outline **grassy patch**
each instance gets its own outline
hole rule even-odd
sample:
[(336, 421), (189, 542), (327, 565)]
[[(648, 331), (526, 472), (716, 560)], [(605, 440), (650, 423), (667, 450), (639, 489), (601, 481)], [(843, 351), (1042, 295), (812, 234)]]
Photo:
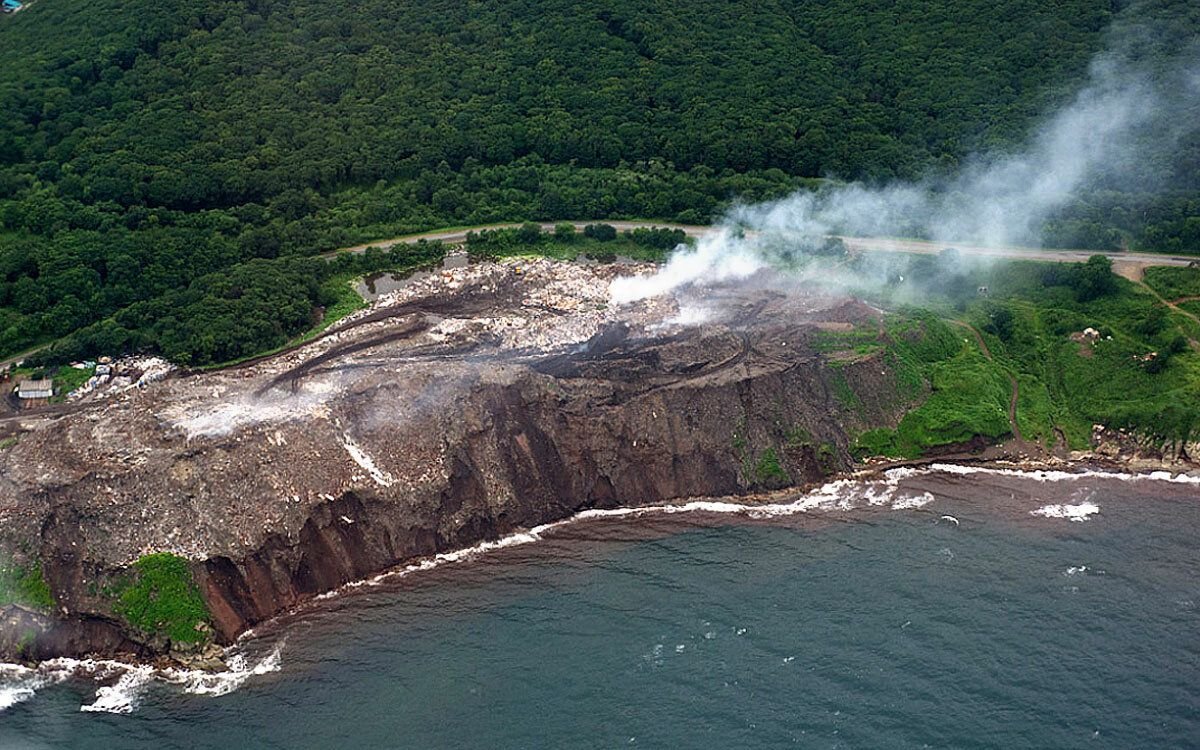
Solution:
[(207, 638), (206, 633), (197, 630), (196, 625), (208, 622), (210, 616), (206, 604), (193, 580), (187, 560), (169, 553), (157, 553), (141, 557), (135, 564), (132, 578), (118, 588), (116, 610), (132, 626), (148, 634), (163, 635), (176, 642), (200, 642)]
[(819, 468), (826, 475), (831, 474), (838, 470), (839, 466), (837, 450), (834, 444), (827, 441), (821, 443), (817, 451), (816, 457)]
[(65, 399), (66, 395), (83, 385), (95, 374), (95, 366), (79, 369), (68, 366), (60, 366), (53, 376), (55, 395), (53, 401), (61, 401)]
[(755, 476), (760, 483), (785, 483), (790, 481), (790, 477), (781, 465), (777, 453), (774, 448), (767, 448), (760, 457), (755, 467)]
[(369, 303), (354, 289), (358, 277), (351, 274), (340, 274), (324, 282), (323, 289), (327, 291), (330, 301), (326, 306), (321, 320), (314, 328), (305, 334), (310, 337), (324, 330), (334, 323), (351, 314), (366, 307)]
[(786, 435), (787, 441), (786, 446), (793, 449), (804, 447), (811, 444), (812, 440), (811, 433), (802, 426), (797, 425), (787, 430)]
[(843, 373), (837, 369), (830, 371), (830, 383), (832, 387), (834, 396), (841, 405), (853, 413), (860, 414), (862, 407), (862, 400), (852, 388)]
[(972, 348), (964, 348), (958, 355), (947, 361), (937, 363), (931, 367), (931, 395), (924, 403), (903, 417), (897, 429), (897, 443), (903, 455), (918, 455), (928, 448), (964, 442), (980, 435), (994, 440), (1010, 433), (1007, 415), (1009, 389), (1007, 379), (995, 364), (989, 362)]
[(1018, 378), (1018, 397), (1016, 421), (1023, 437), (1027, 440), (1039, 442), (1048, 448), (1054, 445), (1056, 438), (1054, 431), (1054, 406), (1048, 388), (1034, 376), (1022, 373)]
[(965, 342), (960, 333), (927, 312), (911, 311), (905, 316), (888, 320), (889, 359), (897, 368), (898, 381), (910, 392), (919, 392), (922, 387), (930, 388), (928, 398), (904, 415), (896, 428), (881, 428), (868, 431), (858, 436), (851, 448), (857, 456), (918, 457), (931, 448), (966, 442), (980, 435), (994, 440), (1010, 432), (1007, 414), (1009, 391), (1007, 376), (997, 364), (986, 359), (970, 336)]
[[(931, 298), (979, 328), (1001, 369), (1016, 376), (1022, 390), (1016, 417), (1026, 436), (1043, 441), (1059, 429), (1072, 449), (1089, 448), (1092, 424), (1099, 423), (1133, 429), (1151, 444), (1172, 445), (1191, 434), (1193, 423), (1200, 423), (1200, 358), (1187, 345), (1187, 338), (1196, 339), (1200, 328), (1192, 318), (1167, 310), (1146, 288), (1115, 276), (1099, 296), (1082, 295), (1075, 280), (1077, 268), (1070, 265), (1020, 261), (977, 268), (953, 283), (940, 283), (928, 290)], [(1147, 281), (1168, 299), (1199, 289), (1200, 269), (1149, 269)], [(1090, 327), (1101, 332), (1099, 341), (1076, 342), (1070, 337)], [(985, 299), (975, 292), (977, 286), (988, 286), (991, 292)], [(1161, 359), (1153, 365), (1145, 357), (1155, 351)]]
[(1145, 270), (1144, 279), (1145, 283), (1165, 298), (1171, 300), (1186, 296), (1200, 296), (1200, 268), (1160, 267), (1150, 267)]
[(0, 439), (0, 450), (4, 450), (12, 447), (18, 444), (19, 438), (15, 436), (12, 436)]
[(45, 580), (41, 566), (36, 562), (27, 568), (10, 563), (0, 565), (0, 606), (15, 604), (38, 610), (48, 610), (53, 608), (54, 600), (48, 585)]
[(859, 458), (873, 457), (877, 456), (897, 458), (904, 455), (899, 445), (897, 430), (889, 428), (875, 428), (858, 435), (851, 446), (852, 453)]
[[(1088, 449), (1094, 423), (1133, 430), (1148, 444), (1170, 449), (1187, 441), (1200, 427), (1200, 356), (1189, 344), (1200, 339), (1200, 325), (1193, 317), (1165, 308), (1154, 293), (1170, 300), (1200, 294), (1200, 269), (1148, 268), (1145, 283), (1156, 292), (1104, 271), (1103, 263), (1073, 264), (1020, 261), (975, 265), (936, 258), (864, 253), (854, 259), (856, 277), (864, 279), (864, 296), (891, 307), (907, 299), (919, 299), (925, 311), (907, 310), (889, 318), (883, 361), (895, 378), (900, 406), (914, 405), (896, 429), (873, 430), (858, 436), (853, 449), (856, 455), (912, 456), (934, 446), (975, 434), (995, 438), (1007, 432), (1008, 377), (1016, 377), (1020, 388), (1015, 419), (1024, 436), (1047, 445), (1058, 444), (1060, 432), (1071, 449)], [(852, 351), (868, 343), (860, 332), (831, 332), (817, 336), (817, 347), (825, 351)], [(938, 316), (967, 322), (980, 332), (993, 361), (983, 354), (971, 333), (957, 327), (950, 331), (936, 320)], [(1180, 303), (1180, 309), (1200, 317), (1199, 300)], [(1098, 340), (1077, 340), (1088, 327), (1100, 331)]]
[(859, 327), (848, 331), (825, 330), (818, 331), (814, 339), (814, 348), (821, 353), (852, 352), (856, 354), (868, 354), (876, 352), (882, 347), (877, 329), (870, 327)]

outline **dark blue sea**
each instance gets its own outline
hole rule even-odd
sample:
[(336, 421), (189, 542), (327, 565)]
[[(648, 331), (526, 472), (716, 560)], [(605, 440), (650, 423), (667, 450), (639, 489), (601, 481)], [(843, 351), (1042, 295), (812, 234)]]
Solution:
[(1183, 481), (932, 472), (871, 485), (844, 482), (813, 496), (753, 512), (697, 503), (691, 512), (654, 512), (584, 519), (538, 532), (536, 540), (458, 559), (345, 592), (267, 626), (239, 647), (246, 664), (233, 692), (138, 675), (110, 676), (103, 686), (87, 679), (39, 679), (32, 673), (10, 675), (0, 723), (0, 748), (776, 748), (1200, 748), (1200, 485)]

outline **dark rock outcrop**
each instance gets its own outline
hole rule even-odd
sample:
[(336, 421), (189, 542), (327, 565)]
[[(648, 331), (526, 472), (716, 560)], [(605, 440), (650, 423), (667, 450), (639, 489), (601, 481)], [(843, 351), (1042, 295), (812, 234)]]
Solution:
[[(80, 410), (28, 435), (2, 459), (0, 506), (15, 508), (1, 517), (0, 536), (14, 556), (40, 560), (59, 609), (51, 616), (26, 614), (0, 637), (0, 652), (9, 657), (160, 652), (170, 646), (124, 626), (111, 602), (111, 586), (144, 553), (168, 550), (189, 558), (219, 641), (229, 642), (242, 631), (313, 596), (420, 556), (460, 548), (592, 508), (632, 506), (697, 496), (734, 495), (814, 482), (849, 466), (847, 425), (887, 424), (902, 405), (869, 404), (866, 413), (850, 414), (833, 396), (831, 367), (813, 347), (812, 313), (784, 294), (761, 293), (720, 320), (696, 327), (661, 329), (624, 321), (605, 322), (583, 343), (543, 354), (531, 349), (482, 350), (462, 338), (430, 339), (432, 326), (414, 327), (411, 339), (363, 331), (383, 343), (360, 347), (361, 337), (327, 346), (312, 356), (171, 381), (129, 398)], [(871, 384), (890, 377), (878, 359), (839, 363), (836, 378)], [(781, 472), (761, 470), (768, 455)]]

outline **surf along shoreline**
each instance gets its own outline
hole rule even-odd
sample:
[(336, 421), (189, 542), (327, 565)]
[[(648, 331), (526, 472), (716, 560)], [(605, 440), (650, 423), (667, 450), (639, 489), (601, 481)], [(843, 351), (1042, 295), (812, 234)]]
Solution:
[[(1166, 460), (1139, 456), (1120, 457), (1089, 451), (1075, 451), (1068, 455), (1057, 455), (1021, 440), (1011, 439), (979, 451), (951, 450), (912, 459), (869, 458), (852, 470), (838, 472), (819, 482), (810, 482), (776, 490), (736, 495), (684, 497), (664, 503), (603, 509), (591, 508), (448, 552), (412, 558), (373, 575), (346, 584), (314, 596), (242, 632), (230, 649), (271, 634), (286, 634), (286, 624), (328, 602), (448, 564), (470, 562), (495, 551), (545, 540), (547, 533), (595, 520), (636, 519), (654, 515), (685, 516), (708, 514), (712, 517), (746, 517), (761, 519), (839, 509), (849, 511), (892, 503), (894, 492), (881, 496), (872, 485), (884, 485), (890, 490), (897, 490), (902, 480), (919, 475), (996, 475), (1051, 482), (1093, 479), (1100, 481), (1162, 481), (1200, 486), (1200, 462), (1189, 459)], [(938, 499), (933, 495), (918, 502), (900, 502), (893, 510), (919, 509)], [(866, 504), (846, 504), (846, 494), (865, 500)], [(842, 504), (838, 509), (820, 501), (836, 497)]]
[[(371, 584), (427, 570), (446, 563), (472, 560), (491, 551), (539, 540), (549, 531), (593, 518), (638, 517), (650, 514), (712, 513), (759, 514), (777, 509), (791, 515), (821, 508), (794, 507), (796, 501), (826, 488), (848, 482), (860, 484), (889, 479), (889, 472), (908, 469), (924, 469), (947, 463), (991, 470), (1027, 472), (1050, 471), (1073, 473), (1099, 470), (1115, 472), (1113, 479), (1134, 478), (1126, 473), (1139, 472), (1194, 470), (1197, 465), (1191, 461), (1169, 462), (1140, 456), (1113, 433), (1101, 441), (1097, 451), (1057, 455), (1018, 439), (986, 448), (977, 443), (965, 446), (950, 446), (918, 459), (866, 461), (852, 470), (832, 475), (821, 482), (812, 482), (772, 492), (757, 492), (744, 495), (682, 498), (663, 504), (583, 511), (460, 549), (425, 557), (411, 558), (367, 579), (351, 582), (304, 600), (291, 609), (259, 623), (241, 633), (235, 643), (223, 651), (222, 660), (230, 668), (208, 670), (220, 683), (222, 675), (240, 676), (248, 670), (233, 663), (242, 644), (322, 602)], [(139, 675), (147, 668), (178, 685), (180, 673), (202, 673), (206, 670), (190, 670), (168, 655), (148, 660), (98, 659), (71, 660), (75, 675), (99, 676), (110, 683), (102, 687), (114, 687), (136, 667)]]
[[(901, 461), (880, 461), (828, 477), (827, 481), (773, 491), (734, 496), (682, 498), (668, 503), (607, 509), (585, 509), (571, 515), (453, 551), (411, 559), (372, 576), (317, 595), (245, 631), (222, 654), (223, 669), (192, 669), (166, 656), (146, 661), (122, 658), (59, 658), (31, 664), (0, 664), (0, 713), (35, 696), (38, 691), (70, 680), (89, 681), (95, 685), (95, 701), (81, 705), (81, 711), (127, 714), (135, 711), (145, 690), (154, 683), (173, 687), (188, 695), (215, 697), (232, 693), (253, 678), (281, 671), (289, 628), (304, 617), (353, 597), (447, 565), (470, 563), (506, 549), (551, 540), (557, 531), (592, 521), (628, 522), (647, 517), (694, 518), (693, 525), (720, 523), (722, 518), (750, 519), (761, 523), (790, 517), (819, 518), (832, 511), (849, 513), (875, 508), (903, 512), (919, 512), (939, 498), (930, 493), (901, 494), (902, 481), (924, 475), (998, 475), (1052, 482), (1093, 479), (1099, 481), (1163, 481), (1200, 486), (1200, 465), (1190, 461), (1169, 462), (1138, 457), (1119, 458), (1083, 452), (1067, 457), (1027, 455), (1027, 445), (1011, 440), (980, 453), (961, 452)], [(1099, 508), (1053, 505), (1030, 512), (1069, 521), (1083, 521)], [(940, 516), (958, 525), (954, 516)], [(268, 641), (265, 647), (247, 650)]]

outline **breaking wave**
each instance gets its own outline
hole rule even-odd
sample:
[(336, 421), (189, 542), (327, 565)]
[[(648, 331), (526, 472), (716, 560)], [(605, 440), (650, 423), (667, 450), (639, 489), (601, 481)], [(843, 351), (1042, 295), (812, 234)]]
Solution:
[[(786, 502), (753, 503), (728, 500), (698, 499), (685, 502), (610, 509), (590, 509), (581, 511), (566, 519), (541, 525), (463, 549), (438, 554), (366, 579), (349, 583), (318, 596), (318, 600), (329, 599), (356, 588), (381, 585), (414, 573), (433, 569), (441, 565), (469, 560), (496, 550), (528, 544), (542, 540), (547, 532), (579, 522), (596, 519), (701, 513), (738, 515), (758, 520), (816, 512), (848, 511), (868, 507), (887, 507), (893, 510), (918, 510), (937, 500), (932, 493), (904, 491), (899, 485), (906, 479), (935, 475), (989, 475), (1013, 477), (1041, 482), (1061, 482), (1095, 479), (1123, 481), (1162, 481), (1180, 484), (1200, 484), (1200, 476), (1159, 471), (1140, 474), (1095, 470), (1070, 471), (1058, 470), (1028, 470), (935, 463), (924, 467), (899, 467), (884, 471), (875, 478), (859, 476), (834, 480)], [(1049, 517), (1063, 517), (1081, 521), (1100, 510), (1095, 504), (1086, 503), (1081, 506), (1046, 506), (1032, 513)], [(1064, 508), (1063, 516), (1056, 516), (1050, 508)]]
[(41, 689), (62, 683), (74, 678), (94, 680), (103, 683), (96, 688), (93, 701), (80, 707), (82, 712), (133, 713), (146, 690), (154, 683), (171, 686), (186, 694), (214, 697), (232, 693), (252, 677), (281, 670), (281, 656), (284, 642), (280, 640), (268, 654), (252, 664), (247, 656), (241, 653), (227, 654), (227, 669), (219, 672), (174, 668), (162, 668), (113, 660), (58, 658), (45, 661), (34, 667), (12, 664), (0, 664), (0, 712), (33, 697)]
[[(877, 478), (858, 476), (834, 480), (786, 502), (758, 503), (727, 500), (699, 499), (686, 502), (608, 509), (583, 510), (566, 519), (537, 526), (463, 549), (438, 554), (338, 588), (317, 596), (317, 600), (330, 599), (357, 588), (380, 585), (418, 572), (430, 570), (445, 564), (467, 561), (496, 550), (528, 544), (542, 540), (547, 532), (579, 522), (598, 519), (698, 513), (739, 515), (758, 520), (816, 512), (848, 511), (870, 507), (885, 507), (895, 510), (914, 510), (923, 508), (936, 500), (934, 493), (905, 491), (899, 485), (906, 479), (936, 475), (987, 475), (1013, 477), (1041, 482), (1067, 482), (1088, 479), (1123, 481), (1154, 481), (1200, 485), (1200, 476), (1159, 471), (1138, 474), (1098, 470), (1030, 470), (934, 463), (924, 467), (901, 467), (885, 470)], [(1032, 515), (1083, 521), (1100, 510), (1094, 503), (1086, 502), (1079, 505), (1050, 505), (1031, 511)]]
[(1009, 476), (1043, 482), (1077, 481), (1087, 479), (1098, 479), (1128, 481), (1159, 481), (1177, 484), (1200, 485), (1200, 475), (1182, 473), (1176, 474), (1163, 470), (1140, 473), (1133, 473), (1099, 470), (1086, 470), (1075, 472), (1059, 470), (1027, 470), (934, 463), (928, 468), (932, 472), (962, 475), (982, 474), (1000, 476)]
[(6, 710), (33, 697), (39, 689), (62, 682), (71, 676), (71, 672), (60, 672), (56, 670), (39, 668), (35, 669), (15, 664), (2, 663), (0, 667), (0, 711)]
[[(541, 541), (550, 531), (587, 520), (696, 513), (736, 515), (752, 519), (771, 519), (820, 512), (842, 512), (861, 509), (919, 510), (936, 501), (934, 493), (901, 487), (903, 481), (926, 476), (1004, 476), (1039, 482), (1073, 482), (1082, 480), (1149, 481), (1200, 486), (1200, 476), (1165, 472), (1129, 473), (1098, 470), (1029, 470), (936, 463), (921, 467), (899, 467), (876, 474), (837, 479), (781, 502), (744, 502), (720, 499), (698, 499), (680, 503), (581, 511), (566, 519), (545, 524), (459, 550), (441, 553), (319, 595), (318, 600), (331, 598), (360, 587), (377, 585), (446, 564), (467, 561), (494, 551)], [(75, 678), (91, 678), (105, 683), (97, 687), (94, 700), (80, 709), (88, 712), (132, 713), (148, 688), (156, 684), (171, 686), (186, 694), (214, 697), (232, 693), (253, 677), (281, 670), (282, 640), (265, 656), (253, 662), (235, 647), (226, 653), (227, 670), (220, 672), (153, 667), (110, 660), (53, 659), (32, 667), (0, 663), (0, 712), (27, 700), (43, 689)], [(1074, 504), (1050, 504), (1030, 511), (1031, 515), (1081, 522), (1100, 512), (1099, 506), (1088, 500)], [(1071, 568), (1068, 574), (1086, 571), (1086, 567)], [(241, 643), (253, 636), (250, 630), (239, 639)], [(941, 516), (957, 523), (952, 516)]]
[(581, 511), (563, 520), (548, 523), (459, 550), (437, 554), (407, 565), (389, 570), (370, 578), (348, 583), (336, 589), (317, 596), (317, 600), (329, 599), (359, 587), (380, 585), (413, 573), (430, 570), (441, 565), (469, 560), (496, 550), (528, 544), (542, 540), (547, 532), (579, 522), (598, 519), (700, 513), (741, 515), (753, 519), (764, 519), (789, 516), (816, 511), (848, 511), (864, 506), (886, 506), (895, 510), (916, 509), (934, 501), (934, 496), (928, 492), (905, 494), (900, 491), (899, 482), (924, 472), (909, 468), (896, 468), (884, 472), (882, 479), (845, 478), (827, 483), (789, 502), (767, 503), (747, 503), (728, 500), (697, 499), (686, 502), (608, 509), (590, 509)]
[(1100, 512), (1100, 507), (1091, 501), (1078, 504), (1050, 504), (1031, 511), (1031, 515), (1041, 516), (1049, 518), (1058, 518), (1067, 519), (1073, 522), (1084, 522), (1091, 516)]

